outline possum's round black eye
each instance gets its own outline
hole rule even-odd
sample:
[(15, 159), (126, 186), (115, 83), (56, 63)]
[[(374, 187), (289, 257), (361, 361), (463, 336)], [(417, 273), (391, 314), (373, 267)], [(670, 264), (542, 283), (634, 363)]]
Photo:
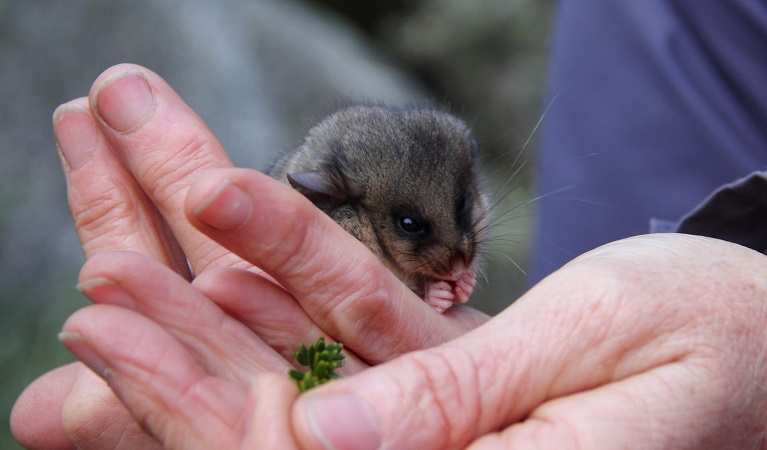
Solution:
[(469, 208), (468, 209), (469, 204), (467, 201), (466, 196), (461, 196), (458, 201), (456, 207), (456, 211), (457, 211), (459, 215), (467, 212)]
[(424, 228), (421, 223), (417, 220), (411, 217), (400, 217), (398, 223), (400, 228), (407, 233), (412, 234), (424, 232)]

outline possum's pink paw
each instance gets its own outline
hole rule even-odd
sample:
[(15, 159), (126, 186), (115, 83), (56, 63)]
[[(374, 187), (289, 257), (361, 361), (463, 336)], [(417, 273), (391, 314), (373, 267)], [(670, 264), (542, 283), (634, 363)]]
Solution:
[(476, 273), (473, 269), (467, 268), (461, 268), (464, 270), (457, 271), (454, 277), (455, 285), (455, 289), (454, 302), (461, 303), (466, 303), (472, 294), (477, 281), (476, 280)]
[(442, 313), (448, 309), (453, 303), (466, 303), (470, 297), (476, 284), (476, 270), (473, 268), (468, 268), (461, 264), (455, 266), (450, 274), (444, 280), (434, 280), (427, 282), (424, 295), (424, 301), (438, 312)]
[(428, 284), (424, 295), (424, 301), (439, 313), (442, 313), (452, 305), (455, 295), (453, 291), (453, 287), (449, 282), (440, 280)]

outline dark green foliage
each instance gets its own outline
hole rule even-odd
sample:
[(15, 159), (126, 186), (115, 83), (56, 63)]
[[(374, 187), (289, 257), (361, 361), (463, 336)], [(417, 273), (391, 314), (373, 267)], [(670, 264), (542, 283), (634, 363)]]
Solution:
[(303, 372), (296, 370), (290, 370), (289, 375), (295, 381), (301, 393), (328, 381), (340, 377), (333, 371), (342, 366), (345, 357), (341, 352), (344, 346), (339, 343), (331, 343), (326, 345), (323, 337), (320, 337), (315, 344), (308, 347), (302, 344), (300, 348), (293, 353), (297, 360), (300, 364), (309, 367), (308, 372)]

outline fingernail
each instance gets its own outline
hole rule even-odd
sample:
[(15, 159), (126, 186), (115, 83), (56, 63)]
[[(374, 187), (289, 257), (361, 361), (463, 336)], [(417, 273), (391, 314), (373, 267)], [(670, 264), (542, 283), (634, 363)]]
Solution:
[(222, 230), (232, 230), (237, 228), (246, 223), (250, 216), (252, 209), (252, 203), (250, 198), (244, 190), (229, 180), (225, 180), (216, 189), (213, 193), (194, 210), (194, 214), (203, 222), (212, 227)]
[(87, 343), (86, 339), (81, 335), (77, 333), (63, 331), (58, 334), (58, 340), (67, 347), (67, 349), (94, 372), (103, 378), (107, 378), (110, 372), (110, 370), (106, 364), (93, 350)]
[(375, 449), (380, 447), (381, 441), (381, 434), (380, 429), (370, 405), (358, 397), (350, 394), (338, 394), (333, 396), (310, 398), (306, 404), (306, 415), (308, 422), (318, 441), (327, 449), (341, 450), (362, 449)]
[(97, 112), (108, 126), (119, 132), (128, 132), (140, 126), (147, 118), (154, 106), (154, 97), (151, 89), (146, 79), (138, 71), (129, 71), (117, 75), (110, 79), (106, 80), (96, 94)]
[(65, 104), (60, 106), (54, 111), (53, 124), (57, 145), (67, 168), (71, 170), (75, 170), (83, 166), (95, 151), (98, 135), (98, 131), (89, 112), (83, 107), (70, 104)]
[(120, 285), (109, 279), (99, 277), (79, 282), (76, 286), (77, 289), (95, 303), (110, 304), (136, 310), (137, 306), (133, 299)]

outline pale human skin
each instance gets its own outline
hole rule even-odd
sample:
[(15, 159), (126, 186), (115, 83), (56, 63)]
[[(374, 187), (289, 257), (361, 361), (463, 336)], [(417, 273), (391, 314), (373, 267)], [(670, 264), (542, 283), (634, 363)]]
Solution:
[[(64, 409), (64, 424), (80, 446), (91, 448), (159, 446), (138, 429), (137, 422), (167, 448), (324, 448), (373, 448), (377, 445), (394, 448), (764, 448), (767, 375), (766, 361), (767, 257), (734, 244), (698, 237), (675, 235), (644, 236), (614, 243), (582, 256), (540, 283), (510, 308), (490, 321), (465, 307), (439, 317), (383, 269), (373, 256), (292, 190), (257, 172), (235, 169), (213, 169), (185, 182), (177, 166), (227, 167), (229, 162), (209, 132), (157, 76), (136, 67), (120, 66), (98, 78), (91, 97), (107, 79), (126, 70), (140, 70), (155, 92), (152, 115), (126, 133), (115, 133), (97, 119), (104, 151), (95, 153), (81, 167), (67, 173), (71, 204), (89, 260), (81, 272), (81, 289), (97, 304), (75, 313), (64, 325), (62, 339), (72, 352), (108, 381), (137, 423), (91, 374), (74, 381), (73, 368), (50, 374), (24, 393), (11, 420), (15, 435), (29, 441), (49, 429), (51, 443), (66, 449), (66, 436), (54, 415)], [(345, 343), (352, 353), (346, 377), (299, 397), (284, 372), (289, 363), (280, 356), (296, 342), (312, 342), (320, 332)], [(136, 212), (94, 221), (82, 216), (89, 195), (103, 198), (96, 188), (123, 195), (140, 192), (134, 180), (145, 186), (152, 199), (134, 203), (152, 218), (151, 202), (157, 204), (199, 276), (191, 284), (173, 268), (182, 267), (163, 230)], [(95, 188), (97, 170), (116, 164), (115, 152), (126, 156), (130, 166)], [(255, 264), (283, 285), (290, 294), (245, 270)], [(190, 135), (162, 135), (162, 122), (170, 118)], [(43, 411), (31, 401), (47, 395), (52, 405)], [(217, 241), (244, 259), (238, 259), (209, 239)], [(378, 366), (366, 370), (362, 359)], [(48, 413), (35, 422), (32, 414)], [(99, 158), (112, 155), (109, 164)]]
[[(415, 298), (361, 247), (331, 221), (322, 220), (319, 227), (295, 220), (291, 214), (299, 210), (309, 220), (316, 219), (316, 210), (300, 196), (291, 195), (271, 211), (274, 217), (291, 217), (269, 231), (285, 235), (272, 237), (283, 246), (299, 245), (301, 241), (316, 242), (320, 233), (322, 242), (335, 252), (343, 249), (344, 259), (335, 264), (323, 255), (314, 261), (322, 266), (322, 276), (306, 277), (297, 272), (296, 261), (286, 261), (279, 273), (271, 271), (286, 286), (292, 286), (294, 296), (306, 302), (302, 309), (285, 291), (253, 275), (254, 267), (193, 228), (183, 212), (188, 185), (207, 169), (232, 167), (226, 153), (204, 123), (159, 76), (140, 66), (120, 65), (108, 69), (95, 81), (88, 98), (76, 99), (60, 107), (54, 115), (54, 127), (66, 177), (70, 208), (87, 258), (107, 250), (128, 250), (147, 255), (188, 279), (185, 257), (197, 275), (194, 285), (214, 299), (227, 301), (248, 296), (248, 303), (237, 306), (247, 327), (261, 335), (245, 359), (251, 370), (286, 370), (290, 363), (278, 355), (287, 355), (301, 343), (315, 341), (322, 333), (345, 343), (348, 349), (373, 365), (412, 350), (444, 343), (487, 320), (487, 316), (469, 308), (457, 308), (443, 317), (434, 316), (422, 301), (390, 302), (382, 296), (396, 292), (407, 298)], [(142, 432), (104, 383), (80, 365), (70, 365), (52, 371), (34, 382), (19, 398), (12, 413), (11, 424), (14, 437), (30, 448), (137, 448), (154, 443)], [(367, 302), (348, 301), (341, 291), (358, 292), (378, 286), (381, 292), (371, 292)], [(344, 371), (349, 374), (368, 366), (352, 355)], [(232, 289), (245, 281), (256, 284), (260, 294)], [(408, 324), (398, 320), (400, 313), (417, 321)], [(141, 96), (141, 87), (150, 85), (150, 98)], [(331, 285), (340, 290), (332, 293), (320, 288)], [(87, 283), (79, 287), (84, 290), (95, 287)], [(276, 260), (260, 266), (267, 270)], [(371, 284), (369, 274), (377, 274)]]
[[(284, 373), (261, 372), (245, 382), (211, 367), (229, 367), (239, 362), (229, 351), (205, 352), (205, 366), (198, 364), (199, 347), (211, 348), (203, 332), (194, 338), (195, 330), (219, 326), (219, 318), (198, 314), (200, 321), (180, 330), (161, 323), (185, 323), (184, 309), (196, 309), (190, 287), (174, 274), (135, 255), (109, 253), (94, 258), (83, 269), (83, 279), (109, 279), (127, 288), (139, 311), (100, 304), (75, 313), (64, 326), (66, 346), (107, 381), (132, 412), (133, 416), (168, 448), (379, 448), (764, 448), (765, 396), (765, 319), (767, 292), (765, 256), (744, 248), (711, 239), (678, 235), (662, 235), (619, 241), (583, 256), (548, 278), (497, 317), (469, 333), (441, 346), (408, 354), (348, 378), (335, 381), (299, 397)], [(171, 303), (188, 306), (156, 311), (143, 305), (152, 300), (144, 279), (152, 278), (154, 287), (179, 296)], [(198, 206), (221, 178), (249, 185), (231, 172), (200, 181), (206, 188), (193, 187), (190, 202)], [(222, 341), (218, 349), (232, 348), (239, 340), (215, 335)], [(253, 201), (266, 193), (258, 188), (248, 188)], [(97, 292), (90, 292), (94, 302), (107, 303)]]

